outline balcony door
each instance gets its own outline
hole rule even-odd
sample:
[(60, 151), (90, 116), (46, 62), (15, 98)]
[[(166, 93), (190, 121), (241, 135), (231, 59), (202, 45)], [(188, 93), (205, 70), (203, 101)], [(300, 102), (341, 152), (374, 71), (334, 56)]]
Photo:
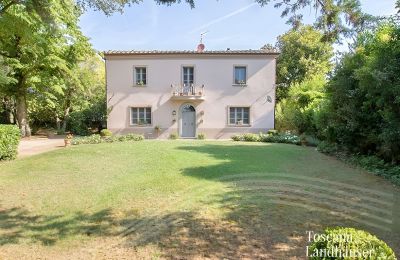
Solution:
[(183, 91), (187, 96), (187, 94), (191, 94), (193, 92), (194, 76), (194, 67), (192, 66), (184, 66), (183, 69), (182, 73), (183, 79), (182, 77), (183, 87)]
[(184, 104), (181, 108), (181, 129), (180, 133), (181, 137), (186, 138), (193, 138), (195, 137), (196, 127), (196, 114), (195, 109), (192, 105), (188, 104)]

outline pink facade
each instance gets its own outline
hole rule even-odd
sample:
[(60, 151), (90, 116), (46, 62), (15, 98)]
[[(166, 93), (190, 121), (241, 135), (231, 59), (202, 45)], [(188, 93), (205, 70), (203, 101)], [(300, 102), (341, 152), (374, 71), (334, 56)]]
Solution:
[(201, 53), (189, 51), (164, 52), (160, 51), (140, 52), (116, 52), (110, 51), (105, 53), (106, 67), (107, 100), (109, 111), (107, 127), (115, 133), (142, 133), (148, 138), (167, 138), (172, 132), (183, 138), (195, 138), (199, 133), (203, 133), (209, 138), (230, 138), (233, 134), (251, 132), (255, 133), (267, 131), (274, 128), (275, 86), (275, 70), (277, 53), (265, 50), (249, 51), (205, 51)]

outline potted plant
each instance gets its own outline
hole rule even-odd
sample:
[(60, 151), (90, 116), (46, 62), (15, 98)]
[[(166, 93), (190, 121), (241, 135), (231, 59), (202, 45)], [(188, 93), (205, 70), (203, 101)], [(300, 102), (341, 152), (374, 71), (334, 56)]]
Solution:
[(144, 86), (145, 85), (143, 81), (138, 81), (136, 85), (139, 86)]
[(71, 145), (71, 140), (73, 139), (73, 135), (70, 133), (69, 133), (65, 136), (64, 141), (65, 147), (67, 147)]

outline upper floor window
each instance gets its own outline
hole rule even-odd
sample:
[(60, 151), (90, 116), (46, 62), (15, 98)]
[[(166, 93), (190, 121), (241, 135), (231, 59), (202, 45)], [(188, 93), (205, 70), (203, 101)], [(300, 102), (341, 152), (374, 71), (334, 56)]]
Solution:
[(135, 67), (135, 85), (140, 86), (146, 86), (147, 84), (147, 68), (145, 67)]
[(250, 120), (250, 108), (248, 107), (230, 107), (229, 110), (229, 118), (228, 120), (230, 125), (249, 125)]
[(234, 84), (241, 85), (245, 85), (247, 82), (247, 70), (246, 66), (235, 66), (234, 69)]
[(152, 121), (151, 107), (131, 107), (131, 125), (151, 125)]
[(182, 72), (183, 78), (183, 84), (186, 85), (190, 85), (194, 83), (194, 67), (192, 66), (184, 66), (183, 69), (183, 74)]

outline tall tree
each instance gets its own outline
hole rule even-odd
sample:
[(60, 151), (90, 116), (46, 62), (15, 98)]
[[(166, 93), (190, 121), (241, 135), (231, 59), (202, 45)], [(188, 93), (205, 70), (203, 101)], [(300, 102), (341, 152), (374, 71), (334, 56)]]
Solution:
[(400, 62), (400, 26), (398, 22), (389, 22), (381, 25), (375, 30), (371, 32), (366, 32), (360, 35), (354, 52), (345, 55), (335, 72), (327, 87), (328, 107), (327, 113), (328, 123), (324, 124), (321, 130), (329, 141), (336, 143), (355, 153), (370, 154), (376, 154), (387, 161), (399, 164), (400, 160)]
[(333, 49), (330, 43), (322, 41), (323, 34), (311, 26), (302, 26), (293, 29), (278, 37), (277, 46), (281, 53), (277, 60), (277, 81), (278, 85), (277, 92), (277, 99), (280, 100), (287, 97), (291, 85), (300, 83), (306, 79), (319, 75), (325, 76), (332, 67), (331, 61), (330, 61), (333, 56)]
[[(77, 46), (82, 46), (82, 42), (88, 41), (81, 34), (77, 25), (78, 17), (80, 13), (73, 0), (58, 1), (54, 0), (45, 2), (39, 7), (35, 1), (16, 1), (11, 5), (3, 5), (1, 10), (3, 11), (0, 21), (0, 51), (5, 63), (10, 69), (6, 76), (13, 79), (13, 83), (0, 85), (2, 91), (14, 97), (16, 102), (16, 117), (23, 136), (30, 136), (31, 130), (29, 126), (27, 100), (30, 96), (39, 93), (48, 93), (54, 91), (62, 92), (66, 82), (61, 79), (73, 79), (71, 71), (77, 62), (76, 53)], [(83, 52), (89, 49), (84, 50), (80, 48)]]

